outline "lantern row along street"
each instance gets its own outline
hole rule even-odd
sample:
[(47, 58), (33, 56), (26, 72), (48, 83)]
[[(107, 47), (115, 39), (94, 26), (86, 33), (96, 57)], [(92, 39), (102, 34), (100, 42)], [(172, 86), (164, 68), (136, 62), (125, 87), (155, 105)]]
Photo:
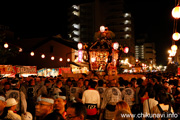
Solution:
[(175, 46), (175, 41), (176, 41), (180, 40), (180, 33), (177, 32), (177, 21), (179, 20), (180, 16), (180, 8), (179, 3), (180, 5), (179, 0), (177, 4), (172, 10), (172, 16), (174, 19), (174, 25), (173, 30), (172, 41), (173, 39), (172, 43), (171, 50), (168, 50), (169, 55), (168, 60), (168, 64), (170, 64), (174, 63), (173, 59), (176, 55), (178, 48), (176, 44)]

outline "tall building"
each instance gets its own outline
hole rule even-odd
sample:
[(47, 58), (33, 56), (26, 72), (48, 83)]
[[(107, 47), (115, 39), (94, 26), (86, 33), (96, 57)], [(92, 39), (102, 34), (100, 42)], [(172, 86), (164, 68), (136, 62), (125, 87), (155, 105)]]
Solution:
[(126, 11), (124, 7), (124, 0), (95, 0), (94, 2), (84, 3), (83, 3), (76, 5), (72, 5), (72, 6), (69, 10), (69, 37), (73, 40), (79, 42), (79, 41), (84, 42), (90, 42), (94, 41), (94, 36), (95, 32), (99, 31), (99, 27), (102, 25), (106, 26), (110, 30), (116, 34), (114, 41), (118, 41), (117, 42), (124, 47), (129, 47), (129, 52), (127, 56), (133, 56), (134, 58), (135, 50), (134, 33), (133, 20), (130, 12), (124, 12)]
[(155, 44), (152, 42), (145, 42), (145, 39), (138, 39), (137, 41), (136, 39), (135, 52), (135, 58), (143, 62), (144, 63), (148, 64), (149, 66), (149, 64), (154, 65), (156, 65), (156, 57)]

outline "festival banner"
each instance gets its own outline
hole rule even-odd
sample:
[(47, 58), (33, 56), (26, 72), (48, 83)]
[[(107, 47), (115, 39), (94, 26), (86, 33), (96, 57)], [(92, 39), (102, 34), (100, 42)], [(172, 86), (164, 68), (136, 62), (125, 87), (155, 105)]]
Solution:
[(37, 74), (37, 67), (35, 66), (16, 66), (16, 70), (17, 74)]
[(15, 66), (9, 65), (0, 65), (0, 74), (16, 74), (16, 71)]

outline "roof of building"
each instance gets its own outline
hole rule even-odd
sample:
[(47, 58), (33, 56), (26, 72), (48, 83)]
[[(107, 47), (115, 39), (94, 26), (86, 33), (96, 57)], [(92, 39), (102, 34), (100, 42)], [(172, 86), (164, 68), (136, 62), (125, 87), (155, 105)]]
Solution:
[(64, 39), (59, 35), (55, 35), (57, 36), (46, 37), (36, 38), (24, 39), (20, 39), (15, 41), (14, 40), (12, 44), (16, 45), (24, 50), (22, 51), (24, 52), (28, 52), (36, 50), (38, 48), (44, 44), (52, 40), (53, 40), (64, 45), (74, 49), (78, 49), (77, 46), (78, 42), (76, 42), (69, 40)]

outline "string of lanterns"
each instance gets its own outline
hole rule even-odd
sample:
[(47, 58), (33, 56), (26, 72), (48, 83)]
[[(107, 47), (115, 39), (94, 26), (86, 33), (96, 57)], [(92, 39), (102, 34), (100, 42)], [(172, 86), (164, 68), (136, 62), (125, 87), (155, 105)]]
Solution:
[[(41, 58), (44, 59), (46, 58), (46, 55), (43, 53), (38, 53), (41, 54)], [(32, 57), (36, 55), (35, 54), (34, 51), (31, 51), (30, 54)], [(50, 57), (52, 61), (55, 60), (55, 57), (59, 58), (57, 57), (59, 56), (52, 56)], [(59, 61), (62, 62), (63, 60), (62, 56), (61, 58), (60, 56)], [(70, 58), (67, 58), (67, 62), (70, 62)]]
[(19, 48), (19, 52), (22, 52), (24, 50), (22, 48), (16, 45), (5, 42), (4, 44), (4, 48), (7, 49), (9, 48), (9, 45), (12, 45), (18, 48)]
[(176, 54), (178, 48), (176, 44), (175, 46), (175, 41), (176, 41), (180, 40), (180, 33), (177, 32), (177, 23), (180, 17), (180, 5), (179, 7), (180, 2), (179, 4), (180, 1), (178, 1), (178, 4), (176, 0), (175, 0), (175, 7), (173, 8), (171, 13), (173, 18), (174, 18), (174, 24), (172, 38), (173, 39), (172, 43), (171, 50), (168, 51), (169, 55), (168, 59), (171, 60), (168, 62), (171, 62), (172, 58), (170, 57), (174, 57)]

